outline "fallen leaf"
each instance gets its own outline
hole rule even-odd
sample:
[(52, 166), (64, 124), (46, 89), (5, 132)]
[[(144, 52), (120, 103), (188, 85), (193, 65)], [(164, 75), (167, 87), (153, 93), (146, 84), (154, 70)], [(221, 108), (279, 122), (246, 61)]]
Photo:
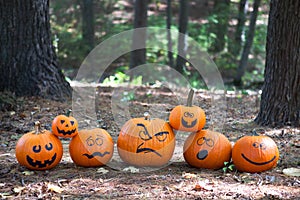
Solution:
[(23, 171), (22, 174), (26, 176), (28, 176), (34, 174), (34, 171)]
[(58, 193), (60, 193), (64, 190), (62, 188), (56, 185), (49, 183), (47, 189), (48, 191), (52, 191)]
[(139, 169), (131, 166), (128, 167), (123, 169), (123, 171), (125, 171), (133, 173), (139, 173)]
[(287, 169), (283, 169), (283, 173), (286, 175), (291, 176), (300, 176), (300, 169), (296, 168), (285, 168)]
[(17, 194), (21, 192), (26, 188), (24, 187), (17, 187), (13, 189), (14, 193), (18, 193)]
[(198, 191), (212, 191), (212, 189), (209, 189), (199, 184), (196, 184), (194, 188), (191, 190)]
[(110, 171), (104, 168), (99, 168), (97, 171), (97, 173), (106, 174)]
[(183, 172), (182, 175), (182, 177), (188, 179), (195, 178), (198, 176), (196, 174)]

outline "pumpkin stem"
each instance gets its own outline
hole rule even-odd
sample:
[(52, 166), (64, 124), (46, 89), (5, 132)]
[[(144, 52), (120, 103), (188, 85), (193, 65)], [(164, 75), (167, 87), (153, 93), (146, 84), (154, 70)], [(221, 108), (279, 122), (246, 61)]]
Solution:
[(68, 109), (66, 112), (65, 116), (70, 117), (70, 115), (72, 111), (71, 109)]
[(255, 128), (252, 132), (252, 136), (258, 136), (260, 135), (256, 132)]
[(149, 112), (145, 112), (144, 115), (145, 120), (150, 120), (150, 116)]
[(37, 136), (40, 132), (41, 127), (41, 123), (38, 121), (37, 120), (34, 124), (35, 130), (35, 134), (37, 134)]
[(192, 88), (189, 92), (187, 101), (187, 105), (188, 107), (192, 107), (192, 103), (194, 94), (194, 90)]

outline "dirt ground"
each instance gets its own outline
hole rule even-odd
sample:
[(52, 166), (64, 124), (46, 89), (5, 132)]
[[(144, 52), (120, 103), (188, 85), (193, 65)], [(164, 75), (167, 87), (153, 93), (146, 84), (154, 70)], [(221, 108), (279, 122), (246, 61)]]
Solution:
[[(216, 170), (198, 169), (190, 167), (184, 160), (182, 154), (182, 145), (188, 133), (176, 132), (176, 147), (174, 155), (169, 165), (158, 169), (139, 169), (123, 165), (119, 159), (116, 150), (110, 163), (103, 167), (91, 168), (78, 167), (72, 161), (68, 152), (69, 139), (62, 139), (64, 150), (62, 161), (55, 168), (45, 171), (31, 171), (19, 165), (15, 157), (15, 143), (25, 133), (32, 130), (33, 122), (39, 120), (47, 130), (51, 128), (51, 122), (56, 115), (64, 113), (68, 109), (72, 108), (72, 101), (64, 103), (41, 99), (36, 97), (16, 98), (7, 94), (0, 94), (7, 98), (6, 103), (1, 105), (0, 118), (0, 199), (7, 199), (300, 199), (300, 178), (296, 176), (288, 176), (283, 173), (283, 169), (300, 166), (300, 129), (291, 127), (277, 128), (260, 127), (252, 123), (259, 109), (259, 94), (255, 92), (243, 93), (239, 91), (226, 93), (226, 101), (221, 104), (218, 98), (214, 98), (206, 91), (197, 91), (194, 103), (199, 105), (206, 111), (207, 119), (207, 124), (205, 128), (214, 128), (228, 137), (232, 143), (242, 136), (250, 133), (255, 129), (258, 133), (270, 136), (277, 143), (280, 153), (280, 158), (276, 168), (262, 173), (242, 173), (235, 170), (224, 173), (222, 169)], [(167, 89), (151, 87), (134, 87), (131, 92), (123, 92), (124, 102), (129, 102), (128, 106), (131, 117), (143, 116), (143, 112), (151, 110), (150, 114), (160, 113), (162, 117), (166, 117), (170, 111), (178, 102), (178, 96)], [(107, 130), (116, 141), (120, 128), (115, 122), (111, 107), (112, 103), (112, 95), (115, 88), (107, 87), (101, 87), (97, 92), (95, 100), (97, 113), (97, 125)], [(79, 118), (80, 128), (89, 128), (93, 125), (92, 118)], [(81, 104), (77, 100), (73, 102), (75, 107)], [(222, 110), (220, 114), (215, 111)], [(222, 122), (220, 127), (217, 122)]]

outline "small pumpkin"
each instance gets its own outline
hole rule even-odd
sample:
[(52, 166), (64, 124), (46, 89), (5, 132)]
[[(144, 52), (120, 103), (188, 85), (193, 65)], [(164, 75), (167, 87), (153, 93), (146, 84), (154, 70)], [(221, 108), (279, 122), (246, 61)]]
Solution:
[(197, 168), (218, 169), (224, 166), (224, 162), (229, 162), (231, 158), (231, 144), (227, 138), (227, 137), (220, 133), (209, 130), (200, 130), (202, 131), (195, 132), (189, 135), (184, 144), (183, 151), (184, 158), (187, 163), (192, 166)]
[(35, 131), (30, 132), (23, 135), (18, 141), (16, 145), (15, 154), (16, 152), (16, 158), (20, 165), (27, 167), (28, 169), (37, 170), (45, 170), (50, 169), (56, 166), (60, 161), (62, 157), (63, 153), (63, 149), (61, 141), (54, 135), (50, 131), (46, 130), (40, 130), (40, 123), (36, 121), (35, 126)]
[(57, 136), (64, 138), (69, 138), (73, 137), (78, 134), (78, 123), (76, 119), (74, 117), (70, 116), (70, 111), (67, 111), (69, 112), (65, 115), (60, 115), (56, 116), (52, 122), (52, 132)]
[(69, 151), (71, 158), (75, 164), (85, 167), (93, 167), (102, 166), (108, 163), (113, 156), (114, 144), (113, 140), (109, 133), (105, 130), (100, 128), (95, 128), (93, 129), (84, 129), (79, 131), (77, 135), (72, 138), (69, 147)]
[(150, 116), (146, 113), (144, 118), (134, 118), (129, 120), (125, 123), (121, 129), (117, 142), (118, 152), (122, 160), (127, 163), (135, 166), (142, 167), (159, 167), (164, 165), (168, 163), (172, 156), (175, 148), (175, 136), (173, 131), (169, 124), (165, 121), (161, 119), (155, 118), (150, 120)]
[(206, 117), (205, 113), (203, 109), (197, 106), (192, 105), (192, 101), (194, 93), (194, 89), (191, 89), (188, 96), (187, 104), (186, 106), (182, 105), (179, 105), (173, 108), (169, 116), (169, 122), (172, 127), (176, 130), (178, 130), (190, 132), (195, 132), (201, 130), (205, 125), (206, 121)]
[(236, 169), (243, 172), (248, 172), (253, 173), (265, 171), (274, 168), (277, 164), (279, 157), (279, 151), (277, 146), (273, 139), (267, 136), (259, 135), (255, 133), (251, 136), (244, 136), (238, 140), (236, 142), (233, 147), (232, 155), (232, 159)]

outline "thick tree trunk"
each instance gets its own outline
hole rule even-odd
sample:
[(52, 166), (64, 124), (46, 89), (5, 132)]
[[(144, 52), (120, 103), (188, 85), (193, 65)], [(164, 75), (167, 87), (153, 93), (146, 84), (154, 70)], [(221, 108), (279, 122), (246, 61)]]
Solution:
[(262, 0), (255, 0), (253, 6), (253, 10), (250, 21), (249, 29), (247, 35), (246, 43), (245, 43), (242, 54), (237, 71), (237, 73), (234, 80), (234, 85), (239, 86), (243, 85), (242, 84), (242, 78), (244, 74), (248, 63), (248, 59), (253, 42), (254, 37), (255, 33), (255, 29), (257, 18), (258, 15), (260, 2)]
[(82, 0), (81, 13), (82, 11), (82, 37), (84, 44), (87, 48), (87, 53), (89, 53), (94, 47), (94, 32), (95, 34), (94, 25), (94, 9), (93, 0)]
[[(147, 27), (147, 16), (148, 4), (148, 0), (137, 0), (135, 1), (134, 12), (134, 28), (138, 28)], [(137, 50), (131, 51), (130, 63), (130, 67), (131, 69), (135, 67), (146, 63), (146, 49), (139, 49)], [(135, 32), (133, 34), (133, 45), (132, 43), (133, 48), (134, 48), (136, 44), (144, 44), (145, 47), (146, 45), (146, 31), (142, 32), (142, 31), (137, 32), (139, 33)]]
[(186, 35), (187, 31), (188, 19), (188, 13), (189, 1), (185, 0), (180, 0), (180, 4), (179, 23), (179, 32), (182, 34), (179, 34), (178, 41), (178, 53), (176, 61), (176, 69), (178, 72), (183, 73), (185, 66), (186, 60), (182, 57), (178, 55), (186, 56), (187, 46)]
[(50, 31), (49, 14), (49, 0), (28, 0), (24, 1), (14, 0), (0, 0), (0, 30), (1, 34), (0, 41), (0, 91), (7, 90), (13, 92), (18, 96), (27, 96), (31, 95), (58, 100), (64, 100), (71, 97), (71, 86), (66, 82), (62, 73), (57, 67), (56, 57), (52, 42)]
[(228, 28), (228, 24), (230, 5), (230, 0), (215, 0), (214, 9), (213, 11), (216, 16), (216, 20), (217, 22), (212, 23), (210, 30), (215, 36), (212, 43), (211, 47), (209, 48), (209, 52), (217, 53), (223, 51), (225, 47), (226, 42), (225, 37), (227, 33)]
[(283, 0), (285, 1), (272, 0), (270, 6), (269, 22), (267, 36), (266, 57), (265, 80), (261, 98), (261, 103), (260, 112), (255, 120), (259, 125), (280, 126), (287, 125), (300, 126), (300, 46), (300, 2), (297, 0)]

